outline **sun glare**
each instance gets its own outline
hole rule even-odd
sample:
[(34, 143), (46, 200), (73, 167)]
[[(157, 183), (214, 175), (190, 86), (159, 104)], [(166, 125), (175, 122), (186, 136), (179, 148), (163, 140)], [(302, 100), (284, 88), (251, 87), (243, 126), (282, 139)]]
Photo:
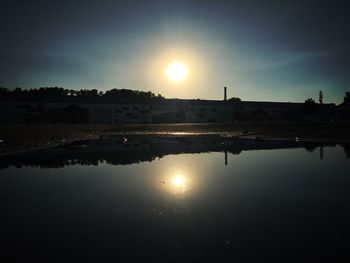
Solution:
[(181, 176), (177, 176), (173, 178), (173, 182), (175, 186), (179, 187), (183, 187), (185, 182), (184, 178)]
[(166, 67), (165, 72), (166, 75), (168, 79), (173, 81), (178, 82), (185, 80), (188, 76), (189, 75), (189, 71), (188, 67), (184, 64), (180, 62), (173, 62)]

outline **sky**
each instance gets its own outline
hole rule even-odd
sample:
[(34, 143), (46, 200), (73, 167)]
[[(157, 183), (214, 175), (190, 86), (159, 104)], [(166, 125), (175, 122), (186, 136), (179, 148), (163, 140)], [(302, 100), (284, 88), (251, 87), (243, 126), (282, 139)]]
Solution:
[[(223, 86), (227, 87), (229, 97), (238, 97), (243, 100), (303, 102), (308, 98), (318, 99), (319, 89), (324, 92), (324, 102), (341, 103), (346, 90), (350, 92), (350, 5), (343, 1), (234, 1), (208, 1), (204, 0), (182, 1), (171, 0), (157, 1), (111, 1), (105, 0), (91, 1), (8, 1), (1, 1), (0, 32), (0, 86), (11, 88), (37, 88), (43, 86), (59, 86), (69, 89), (96, 89), (104, 91), (112, 88), (151, 91), (169, 98), (223, 99)], [(176, 83), (166, 78), (164, 70), (172, 61), (179, 61), (188, 66), (189, 75), (186, 80)]]

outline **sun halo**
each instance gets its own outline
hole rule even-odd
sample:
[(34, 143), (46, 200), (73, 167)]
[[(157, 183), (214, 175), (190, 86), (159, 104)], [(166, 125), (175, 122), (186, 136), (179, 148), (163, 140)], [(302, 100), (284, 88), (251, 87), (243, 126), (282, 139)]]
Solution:
[(165, 69), (165, 74), (168, 79), (175, 82), (179, 82), (183, 81), (187, 79), (189, 74), (189, 70), (186, 64), (185, 64), (181, 62), (171, 62)]

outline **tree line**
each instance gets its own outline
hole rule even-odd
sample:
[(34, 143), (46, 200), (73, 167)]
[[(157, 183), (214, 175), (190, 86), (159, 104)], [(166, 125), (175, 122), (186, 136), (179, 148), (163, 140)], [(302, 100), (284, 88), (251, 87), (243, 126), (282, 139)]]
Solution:
[(156, 95), (149, 91), (144, 91), (124, 89), (114, 89), (108, 90), (104, 92), (96, 89), (83, 89), (77, 90), (69, 89), (65, 89), (61, 87), (43, 87), (31, 89), (24, 89), (17, 87), (12, 90), (4, 87), (0, 87), (0, 96), (45, 96), (56, 97), (69, 96), (92, 97), (111, 97), (130, 98), (153, 99), (165, 99), (161, 94)]

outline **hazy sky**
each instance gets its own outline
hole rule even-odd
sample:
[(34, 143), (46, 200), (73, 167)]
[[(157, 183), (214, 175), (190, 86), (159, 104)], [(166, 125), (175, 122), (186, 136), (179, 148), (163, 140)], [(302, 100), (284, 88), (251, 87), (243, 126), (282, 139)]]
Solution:
[[(159, 93), (166, 97), (189, 98), (223, 99), (223, 86), (228, 86), (228, 96), (249, 100), (286, 101), (303, 101), (310, 97), (317, 99), (319, 90), (323, 90), (325, 102), (341, 102), (345, 91), (350, 91), (350, 10), (345, 1), (236, 1), (146, 1), (91, 1), (2, 1), (0, 23), (0, 86), (30, 88), (45, 86), (60, 86), (71, 89), (92, 88), (103, 90), (114, 88), (136, 89)], [(190, 74), (188, 80), (175, 84), (164, 77), (164, 68), (175, 59), (181, 61), (189, 66)]]

